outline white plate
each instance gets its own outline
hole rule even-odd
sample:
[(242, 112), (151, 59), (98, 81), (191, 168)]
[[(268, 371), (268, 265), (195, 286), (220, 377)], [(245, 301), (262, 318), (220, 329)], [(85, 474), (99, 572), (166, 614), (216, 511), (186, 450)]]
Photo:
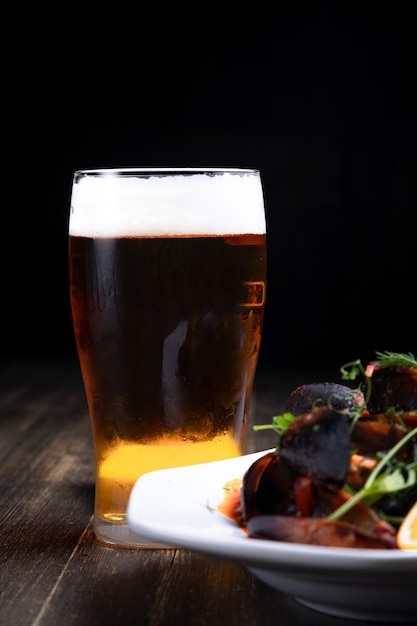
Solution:
[(417, 551), (373, 550), (333, 548), (295, 544), (249, 538), (232, 522), (215, 510), (225, 495), (223, 487), (230, 480), (241, 477), (255, 460), (269, 451), (257, 453), (222, 461), (151, 472), (140, 478), (133, 488), (128, 507), (128, 522), (133, 532), (146, 540), (197, 551), (230, 560), (246, 566), (257, 578), (269, 585), (296, 598), (299, 602), (311, 608), (325, 613), (353, 619), (362, 619), (409, 623), (417, 623)]

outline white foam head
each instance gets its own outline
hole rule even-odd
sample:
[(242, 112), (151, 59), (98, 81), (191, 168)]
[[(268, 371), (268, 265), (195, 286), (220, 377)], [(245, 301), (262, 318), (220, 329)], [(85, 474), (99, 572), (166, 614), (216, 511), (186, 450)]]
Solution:
[(72, 190), (69, 235), (96, 237), (202, 235), (264, 234), (266, 228), (263, 195), (259, 172), (255, 170), (227, 169), (215, 169), (205, 170), (188, 168), (176, 170), (165, 169), (145, 170), (133, 169), (120, 171), (114, 170), (84, 171), (76, 172)]

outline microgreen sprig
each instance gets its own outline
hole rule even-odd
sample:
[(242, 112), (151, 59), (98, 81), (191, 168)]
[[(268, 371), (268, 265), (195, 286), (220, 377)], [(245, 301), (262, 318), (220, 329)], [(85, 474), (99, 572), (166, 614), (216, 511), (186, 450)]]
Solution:
[(366, 377), (366, 372), (360, 359), (358, 359), (353, 361), (346, 363), (340, 367), (341, 374), (343, 380), (354, 380), (361, 374)]
[(340, 371), (342, 375), (342, 379), (351, 381), (355, 380), (358, 376), (362, 374), (366, 381), (366, 385), (365, 404), (368, 404), (370, 398), (371, 390), (370, 378), (367, 374), (365, 369), (360, 359), (346, 363), (340, 367)]
[(257, 431), (271, 429), (275, 430), (280, 437), (288, 427), (296, 418), (292, 413), (287, 412), (282, 414), (283, 415), (273, 416), (271, 424), (254, 425), (253, 430)]

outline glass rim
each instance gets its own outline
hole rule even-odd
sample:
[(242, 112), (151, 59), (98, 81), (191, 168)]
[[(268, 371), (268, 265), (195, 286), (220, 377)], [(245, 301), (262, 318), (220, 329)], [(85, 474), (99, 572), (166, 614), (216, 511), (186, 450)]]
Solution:
[(259, 170), (255, 168), (225, 167), (109, 167), (107, 168), (77, 169), (74, 173), (74, 177), (85, 176), (105, 177), (106, 176), (141, 176), (164, 175), (173, 175), (218, 174), (222, 173), (229, 174), (259, 174)]

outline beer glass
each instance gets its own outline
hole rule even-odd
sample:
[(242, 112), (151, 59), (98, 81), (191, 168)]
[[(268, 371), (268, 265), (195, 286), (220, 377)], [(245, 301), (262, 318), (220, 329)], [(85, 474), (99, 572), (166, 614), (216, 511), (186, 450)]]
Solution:
[(141, 542), (131, 533), (126, 520), (126, 509), (132, 486), (141, 475), (153, 470), (213, 461), (243, 454), (248, 414), (263, 325), (266, 281), (266, 223), (260, 173), (252, 169), (157, 169), (127, 168), (78, 171), (74, 173), (69, 221), (69, 268), (71, 303), (75, 337), (91, 422), (96, 464), (94, 531), (98, 539), (108, 544), (141, 547)]

